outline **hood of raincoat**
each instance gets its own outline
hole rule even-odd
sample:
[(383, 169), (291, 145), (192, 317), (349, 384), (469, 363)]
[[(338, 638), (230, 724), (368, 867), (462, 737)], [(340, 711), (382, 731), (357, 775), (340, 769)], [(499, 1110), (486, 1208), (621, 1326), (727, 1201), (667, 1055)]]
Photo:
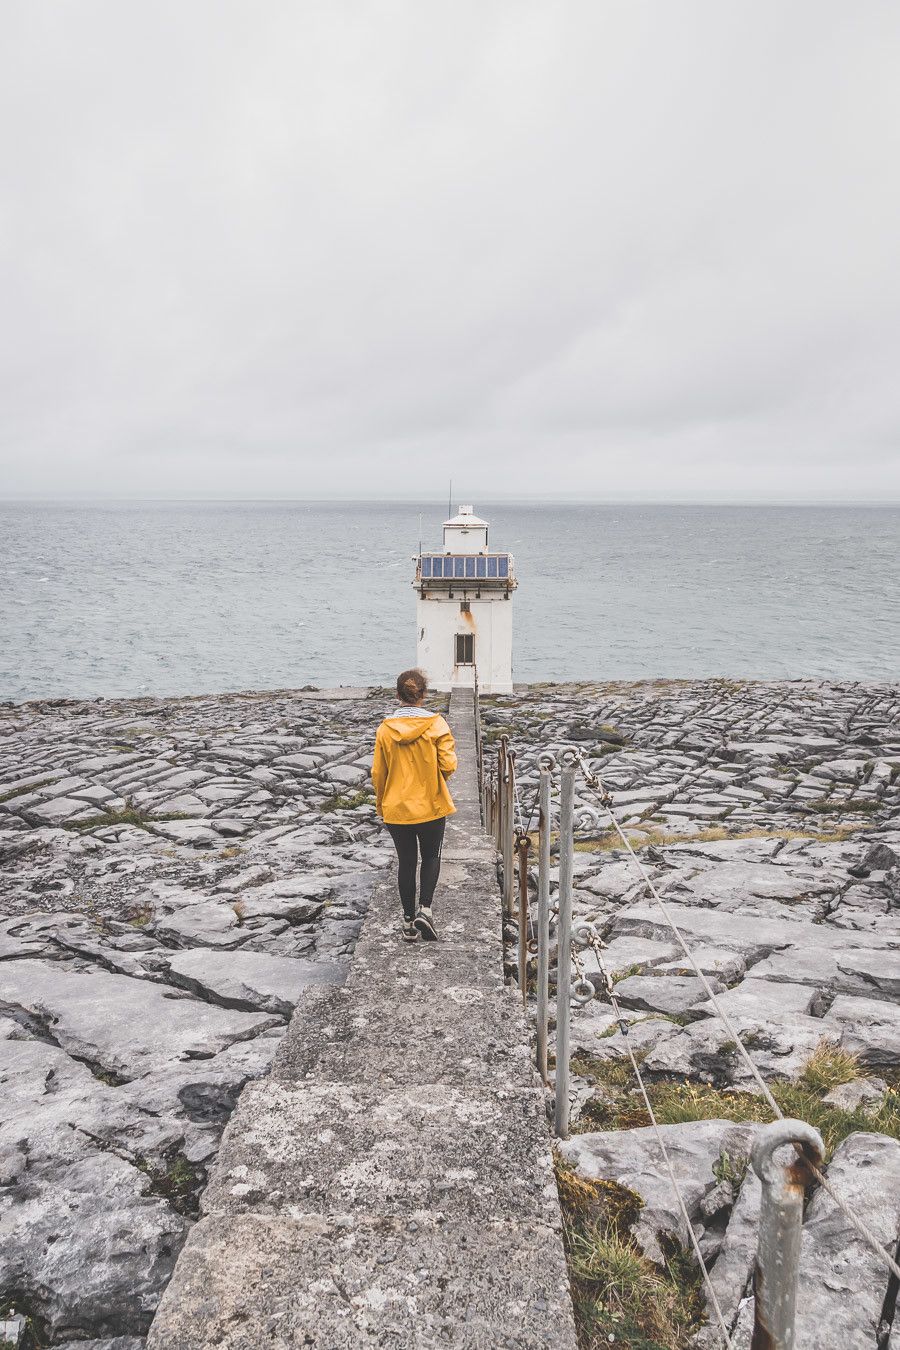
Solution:
[(384, 731), (391, 740), (398, 744), (411, 744), (418, 740), (428, 731), (434, 728), (437, 722), (443, 720), (440, 714), (433, 713), (423, 708), (414, 707), (401, 709), (388, 715), (383, 722)]

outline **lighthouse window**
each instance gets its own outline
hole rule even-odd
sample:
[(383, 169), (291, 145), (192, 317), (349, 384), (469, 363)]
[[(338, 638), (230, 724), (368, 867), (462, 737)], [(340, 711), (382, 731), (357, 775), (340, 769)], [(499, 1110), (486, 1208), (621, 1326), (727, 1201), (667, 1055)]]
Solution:
[(508, 578), (508, 556), (502, 556), (498, 558), (499, 570), (499, 576), (502, 578)]
[(421, 576), (424, 578), (430, 578), (432, 574), (432, 557), (422, 557), (421, 562)]
[(458, 665), (474, 665), (474, 634), (457, 634), (455, 639), (456, 653), (456, 659), (455, 663)]
[(440, 557), (435, 557), (431, 560), (433, 569), (432, 575), (437, 578), (442, 577), (443, 573), (442, 571), (443, 559)]
[(465, 574), (464, 569), (465, 559), (462, 557), (457, 557), (453, 559), (454, 565), (454, 570), (453, 575), (456, 577), (463, 578)]
[(497, 578), (497, 563), (498, 561), (496, 557), (492, 556), (487, 558), (487, 576), (490, 578)]
[(475, 556), (470, 556), (465, 558), (465, 574), (467, 578), (471, 577), (475, 577)]
[(483, 579), (486, 575), (486, 559), (482, 556), (476, 557), (476, 576)]

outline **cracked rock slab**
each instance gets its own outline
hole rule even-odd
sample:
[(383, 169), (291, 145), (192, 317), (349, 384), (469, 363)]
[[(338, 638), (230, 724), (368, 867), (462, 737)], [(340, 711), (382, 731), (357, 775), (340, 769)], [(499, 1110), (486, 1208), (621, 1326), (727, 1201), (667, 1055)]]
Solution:
[(202, 996), (210, 995), (218, 1002), (233, 1008), (256, 1010), (288, 1016), (305, 990), (316, 985), (342, 983), (346, 969), (335, 963), (306, 961), (298, 958), (274, 956), (264, 953), (244, 950), (225, 952), (195, 949), (175, 953), (168, 962), (169, 973), (176, 983)]
[(47, 1026), (49, 1035), (69, 1054), (127, 1080), (191, 1057), (212, 1055), (275, 1024), (273, 1016), (219, 1008), (150, 982), (119, 975), (68, 970), (60, 964), (26, 959), (4, 963), (1, 999), (9, 1006), (17, 1007)]

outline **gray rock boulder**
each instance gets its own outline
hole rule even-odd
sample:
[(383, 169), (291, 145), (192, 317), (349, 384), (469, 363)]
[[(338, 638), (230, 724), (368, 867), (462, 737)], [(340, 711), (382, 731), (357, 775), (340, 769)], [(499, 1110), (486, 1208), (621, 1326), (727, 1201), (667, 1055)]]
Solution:
[[(733, 1330), (752, 1274), (757, 1248), (761, 1185), (752, 1169), (748, 1167), (710, 1275), (711, 1282), (729, 1331)], [(708, 1309), (708, 1320), (696, 1339), (697, 1350), (721, 1350), (722, 1336), (711, 1309)]]
[(843, 1048), (857, 1055), (864, 1064), (889, 1067), (894, 1066), (900, 1061), (900, 1008), (895, 1004), (879, 1000), (849, 996), (838, 996), (831, 1005), (828, 1017), (841, 1026), (840, 1041)]
[(0, 1287), (20, 1290), (57, 1340), (145, 1331), (187, 1232), (188, 1222), (162, 1199), (149, 1194), (150, 1180), (141, 1170), (111, 1152), (97, 1152), (43, 1171), (40, 1185), (16, 1188), (0, 1202)]
[[(875, 1344), (888, 1278), (887, 1269), (869, 1249), (826, 1192), (819, 1189), (809, 1204), (803, 1230), (798, 1292), (796, 1350), (833, 1350), (837, 1346), (851, 1350), (870, 1350)], [(900, 1142), (882, 1135), (857, 1133), (848, 1137), (837, 1148), (828, 1169), (828, 1177), (836, 1192), (865, 1222), (887, 1249), (893, 1254), (900, 1229)]]
[(823, 1100), (828, 1105), (847, 1112), (863, 1111), (869, 1113), (877, 1111), (883, 1103), (887, 1090), (887, 1084), (880, 1078), (860, 1078), (850, 1082), (842, 1084), (826, 1094)]
[(338, 786), (358, 786), (368, 780), (369, 775), (367, 770), (360, 767), (345, 764), (328, 767), (324, 771), (324, 776), (331, 782)]
[[(670, 1026), (668, 1034), (662, 1036), (650, 1050), (644, 1062), (648, 1072), (670, 1075), (752, 1089), (754, 1081), (726, 1027), (718, 1017), (710, 1017), (683, 1027)], [(809, 1058), (823, 1039), (840, 1040), (840, 1028), (826, 1019), (795, 1015), (783, 1019), (735, 1015), (732, 1020), (738, 1034), (750, 1049), (750, 1055), (765, 1078), (795, 1079), (799, 1076)]]
[[(673, 975), (637, 975), (625, 978), (618, 982), (615, 988), (616, 995), (623, 1006), (630, 1009), (653, 1011), (673, 1015), (699, 1017), (707, 1015), (706, 1008), (698, 1008), (699, 1004), (708, 1002), (706, 990), (698, 978)], [(715, 979), (711, 985), (717, 993), (723, 986)]]
[[(580, 1134), (557, 1145), (560, 1155), (585, 1179), (614, 1181), (640, 1195), (645, 1204), (633, 1231), (645, 1254), (655, 1261), (664, 1261), (660, 1238), (665, 1233), (687, 1246), (690, 1241), (653, 1128)], [(724, 1151), (733, 1159), (747, 1156), (755, 1127), (726, 1120), (707, 1120), (675, 1125), (659, 1127), (690, 1219), (699, 1219), (702, 1200), (717, 1185), (712, 1167)]]

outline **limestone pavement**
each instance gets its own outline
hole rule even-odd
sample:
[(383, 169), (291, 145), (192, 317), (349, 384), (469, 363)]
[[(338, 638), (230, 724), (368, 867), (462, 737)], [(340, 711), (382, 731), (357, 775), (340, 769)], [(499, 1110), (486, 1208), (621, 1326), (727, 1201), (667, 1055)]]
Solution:
[[(516, 749), (523, 809), (527, 817), (537, 785), (537, 754), (576, 744), (613, 794), (614, 811), (763, 1077), (786, 1086), (802, 1081), (811, 1057), (823, 1045), (855, 1056), (857, 1078), (822, 1094), (822, 1104), (844, 1112), (830, 1174), (892, 1254), (900, 1232), (900, 1143), (897, 1139), (900, 1063), (900, 685), (721, 681), (536, 686), (482, 702), (487, 741), (507, 731)], [(741, 1180), (753, 1125), (729, 1120), (730, 1091), (755, 1087), (731, 1037), (592, 791), (580, 780), (576, 805), (575, 913), (597, 925), (608, 945), (603, 957), (630, 1025), (628, 1036), (650, 1084), (682, 1084), (681, 1108), (662, 1129), (736, 1346), (747, 1346), (752, 1319), (748, 1280), (755, 1249), (759, 1188), (751, 1171)], [(627, 1051), (609, 1002), (597, 999), (572, 1017), (576, 1132), (560, 1153), (584, 1175), (620, 1181), (645, 1201), (635, 1232), (646, 1254), (659, 1261), (667, 1239), (689, 1242), (651, 1128), (613, 1128), (619, 1115), (642, 1115), (634, 1093), (608, 1090)], [(881, 1322), (889, 1275), (823, 1191), (810, 1202), (804, 1232), (798, 1350), (869, 1349), (891, 1332)], [(583, 956), (586, 976), (603, 987), (594, 954)], [(882, 1108), (894, 1131), (883, 1135), (869, 1118)], [(702, 1346), (722, 1344), (711, 1325), (700, 1334)]]
[(339, 986), (375, 884), (392, 851), (382, 838), (367, 790), (373, 728), (392, 700), (386, 691), (308, 691), (170, 700), (56, 701), (0, 708), (0, 1308), (10, 1303), (27, 1316), (40, 1344), (125, 1349), (141, 1344), (188, 1230), (222, 1131), (244, 1084), (267, 1073), (294, 1006), (305, 990)]
[(575, 1341), (543, 1094), (535, 1080), (522, 1008), (503, 978), (499, 902), (492, 849), (479, 831), (472, 706), (453, 694), (451, 716), (464, 768), (453, 790), (461, 809), (450, 830), (438, 913), (440, 943), (402, 945), (393, 880), (378, 886), (342, 990), (315, 990), (301, 998), (268, 1079), (243, 1090), (202, 1202), (204, 1215), (189, 1237), (149, 1334), (150, 1350), (213, 1346), (237, 1350), (315, 1346), (328, 1350), (366, 1346), (416, 1350), (449, 1345), (465, 1350), (511, 1347), (574, 1349)]

